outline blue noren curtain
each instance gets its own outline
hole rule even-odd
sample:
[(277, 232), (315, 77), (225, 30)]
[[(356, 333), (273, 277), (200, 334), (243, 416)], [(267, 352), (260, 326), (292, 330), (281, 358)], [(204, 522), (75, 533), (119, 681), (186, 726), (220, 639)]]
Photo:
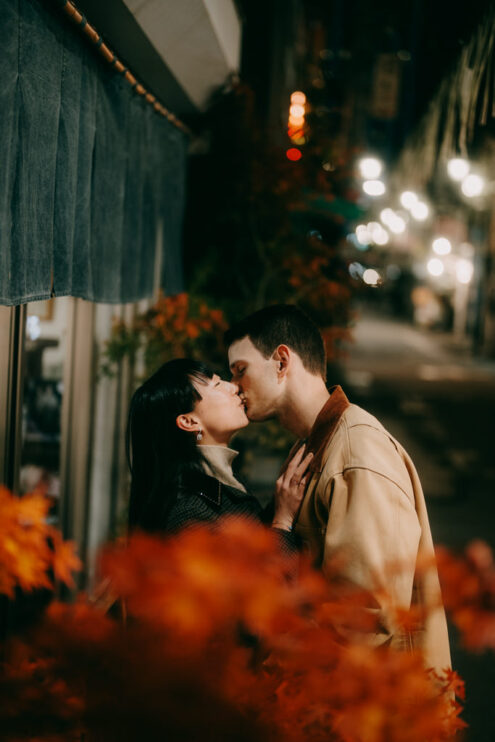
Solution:
[(113, 70), (52, 2), (39, 0), (0, 0), (0, 249), (0, 304), (12, 305), (49, 297), (53, 286), (54, 295), (71, 295), (98, 302), (123, 303), (151, 296), (155, 282), (156, 250), (161, 251), (161, 285), (168, 294), (182, 291), (181, 230), (185, 190), (186, 137), (134, 92), (122, 76)]

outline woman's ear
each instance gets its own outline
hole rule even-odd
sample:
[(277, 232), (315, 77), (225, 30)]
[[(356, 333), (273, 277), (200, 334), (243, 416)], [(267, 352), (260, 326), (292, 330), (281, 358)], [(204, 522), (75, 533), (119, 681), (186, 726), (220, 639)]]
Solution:
[(176, 424), (178, 428), (187, 432), (197, 432), (201, 430), (201, 426), (199, 422), (196, 417), (190, 414), (182, 414), (176, 417)]

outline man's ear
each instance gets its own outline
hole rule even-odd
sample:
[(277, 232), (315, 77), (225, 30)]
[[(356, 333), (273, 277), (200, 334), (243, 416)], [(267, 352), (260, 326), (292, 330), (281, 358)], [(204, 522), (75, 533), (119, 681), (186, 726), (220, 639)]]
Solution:
[(285, 376), (287, 372), (290, 363), (291, 355), (290, 349), (285, 345), (282, 344), (277, 347), (273, 355), (274, 360), (277, 362), (277, 371), (279, 378)]
[(201, 430), (201, 426), (200, 423), (196, 417), (190, 414), (182, 414), (176, 417), (176, 424), (178, 428), (187, 432), (197, 432)]

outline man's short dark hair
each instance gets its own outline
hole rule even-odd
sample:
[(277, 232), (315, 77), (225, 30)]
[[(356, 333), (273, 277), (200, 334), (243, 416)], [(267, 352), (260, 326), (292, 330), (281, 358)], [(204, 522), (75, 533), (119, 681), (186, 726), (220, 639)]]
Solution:
[(241, 320), (228, 329), (225, 334), (225, 341), (228, 347), (236, 341), (248, 336), (253, 344), (262, 354), (265, 358), (269, 358), (278, 346), (282, 344), (287, 346), (299, 355), (305, 369), (315, 375), (319, 375), (326, 379), (326, 356), (324, 342), (318, 327), (303, 311), (294, 305), (283, 304), (269, 306), (258, 311)]

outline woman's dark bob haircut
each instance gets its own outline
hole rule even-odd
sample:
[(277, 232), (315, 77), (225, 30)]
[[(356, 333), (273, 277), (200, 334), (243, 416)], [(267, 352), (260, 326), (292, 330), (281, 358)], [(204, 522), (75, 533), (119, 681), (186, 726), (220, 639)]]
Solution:
[(131, 475), (131, 490), (129, 510), (129, 529), (140, 528), (147, 531), (158, 531), (166, 527), (167, 516), (184, 476), (193, 471), (201, 470), (203, 460), (194, 434), (180, 429), (175, 422), (178, 416), (192, 411), (201, 397), (192, 380), (206, 385), (214, 373), (203, 363), (189, 359), (177, 359), (166, 363), (136, 390), (131, 400), (126, 435), (126, 453)]

